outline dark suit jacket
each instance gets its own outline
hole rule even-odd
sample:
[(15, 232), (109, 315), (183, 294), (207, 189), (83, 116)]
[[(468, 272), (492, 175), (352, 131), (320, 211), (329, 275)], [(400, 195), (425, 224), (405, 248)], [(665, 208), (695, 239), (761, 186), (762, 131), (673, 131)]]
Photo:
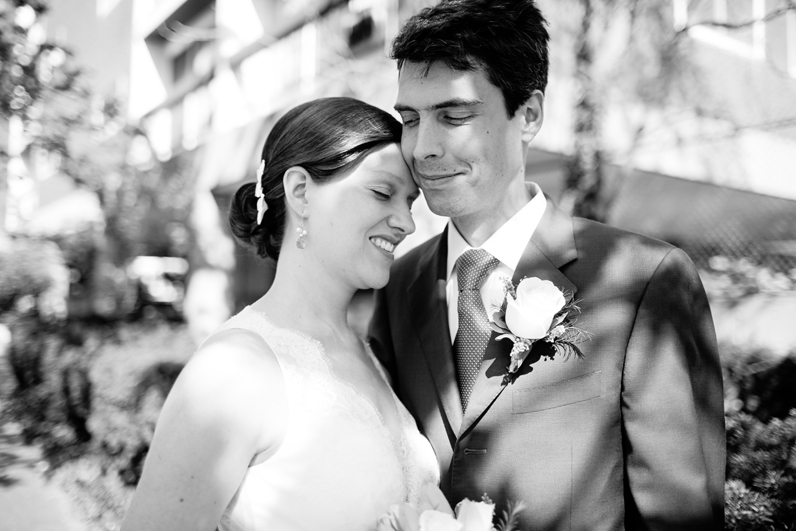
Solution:
[(370, 331), (372, 346), (393, 377), (395, 389), (435, 449), (441, 471), (441, 488), (453, 504), (464, 498), (479, 499), (485, 493), (498, 503), (499, 511), (508, 499), (527, 502), (521, 523), (526, 530), (723, 529), (725, 450), (722, 379), (713, 325), (705, 293), (693, 264), (684, 252), (665, 243), (591, 221), (567, 216), (548, 199), (547, 211), (522, 256), (513, 280), (536, 276), (573, 291), (582, 302), (576, 326), (592, 334), (589, 341), (579, 344), (585, 358), (540, 360), (547, 343), (537, 341), (511, 384), (504, 380), (512, 342), (490, 340), (465, 414), (461, 408), (446, 310), (446, 233), (431, 239), (395, 262), (388, 287), (379, 291)]

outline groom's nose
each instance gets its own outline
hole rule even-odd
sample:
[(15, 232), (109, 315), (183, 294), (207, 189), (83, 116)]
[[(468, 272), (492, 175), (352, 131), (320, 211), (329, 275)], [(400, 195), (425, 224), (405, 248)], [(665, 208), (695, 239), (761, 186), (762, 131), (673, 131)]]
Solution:
[(414, 142), (412, 153), (415, 160), (421, 161), (436, 157), (440, 157), (443, 153), (439, 129), (433, 120), (425, 119), (419, 119), (418, 123), (415, 129)]

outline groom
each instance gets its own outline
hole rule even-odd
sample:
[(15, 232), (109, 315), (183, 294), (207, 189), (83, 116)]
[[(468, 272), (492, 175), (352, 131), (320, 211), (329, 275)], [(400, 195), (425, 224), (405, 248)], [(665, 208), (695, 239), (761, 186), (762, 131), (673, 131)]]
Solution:
[[(488, 495), (502, 508), (507, 501), (524, 501), (527, 507), (520, 516), (523, 530), (723, 529), (725, 450), (722, 381), (713, 326), (705, 294), (692, 262), (682, 251), (665, 243), (563, 213), (524, 173), (527, 147), (541, 127), (548, 66), (546, 22), (532, 0), (447, 0), (409, 19), (394, 40), (392, 56), (398, 62), (399, 84), (396, 108), (404, 121), (402, 153), (433, 212), (451, 218), (445, 230), (395, 262), (389, 286), (379, 292), (370, 331), (374, 350), (391, 372), (395, 389), (434, 447), (441, 471), (441, 488), (451, 502)], [(525, 277), (537, 277), (575, 294), (581, 308), (576, 325), (591, 336), (579, 345), (584, 357), (561, 358), (547, 341), (536, 341), (517, 372), (508, 374), (512, 342), (490, 331), (487, 317), (504, 293), (500, 277), (510, 277), (515, 284)]]

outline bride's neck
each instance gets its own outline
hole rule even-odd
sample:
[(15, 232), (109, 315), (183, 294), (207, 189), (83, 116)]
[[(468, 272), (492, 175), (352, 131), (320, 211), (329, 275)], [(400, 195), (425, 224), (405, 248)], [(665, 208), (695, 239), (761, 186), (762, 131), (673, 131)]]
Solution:
[(348, 331), (347, 316), (348, 308), (355, 292), (355, 288), (342, 282), (309, 253), (302, 255), (302, 251), (291, 250), (280, 255), (272, 287), (268, 291), (255, 305), (267, 313), (271, 319), (280, 325), (292, 328), (326, 330), (339, 333)]

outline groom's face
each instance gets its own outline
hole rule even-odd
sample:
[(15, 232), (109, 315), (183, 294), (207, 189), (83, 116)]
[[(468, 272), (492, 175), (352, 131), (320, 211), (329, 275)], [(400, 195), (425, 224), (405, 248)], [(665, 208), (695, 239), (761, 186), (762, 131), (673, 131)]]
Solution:
[(513, 193), (524, 181), (524, 153), (522, 141), (523, 120), (520, 112), (508, 117), (501, 90), (491, 83), (482, 69), (467, 72), (454, 70), (437, 61), (427, 69), (427, 64), (406, 62), (400, 71), (396, 109), (403, 119), (402, 152), (415, 181), (422, 190), (432, 211), (439, 215), (476, 221), (500, 215), (508, 201), (506, 196)]

